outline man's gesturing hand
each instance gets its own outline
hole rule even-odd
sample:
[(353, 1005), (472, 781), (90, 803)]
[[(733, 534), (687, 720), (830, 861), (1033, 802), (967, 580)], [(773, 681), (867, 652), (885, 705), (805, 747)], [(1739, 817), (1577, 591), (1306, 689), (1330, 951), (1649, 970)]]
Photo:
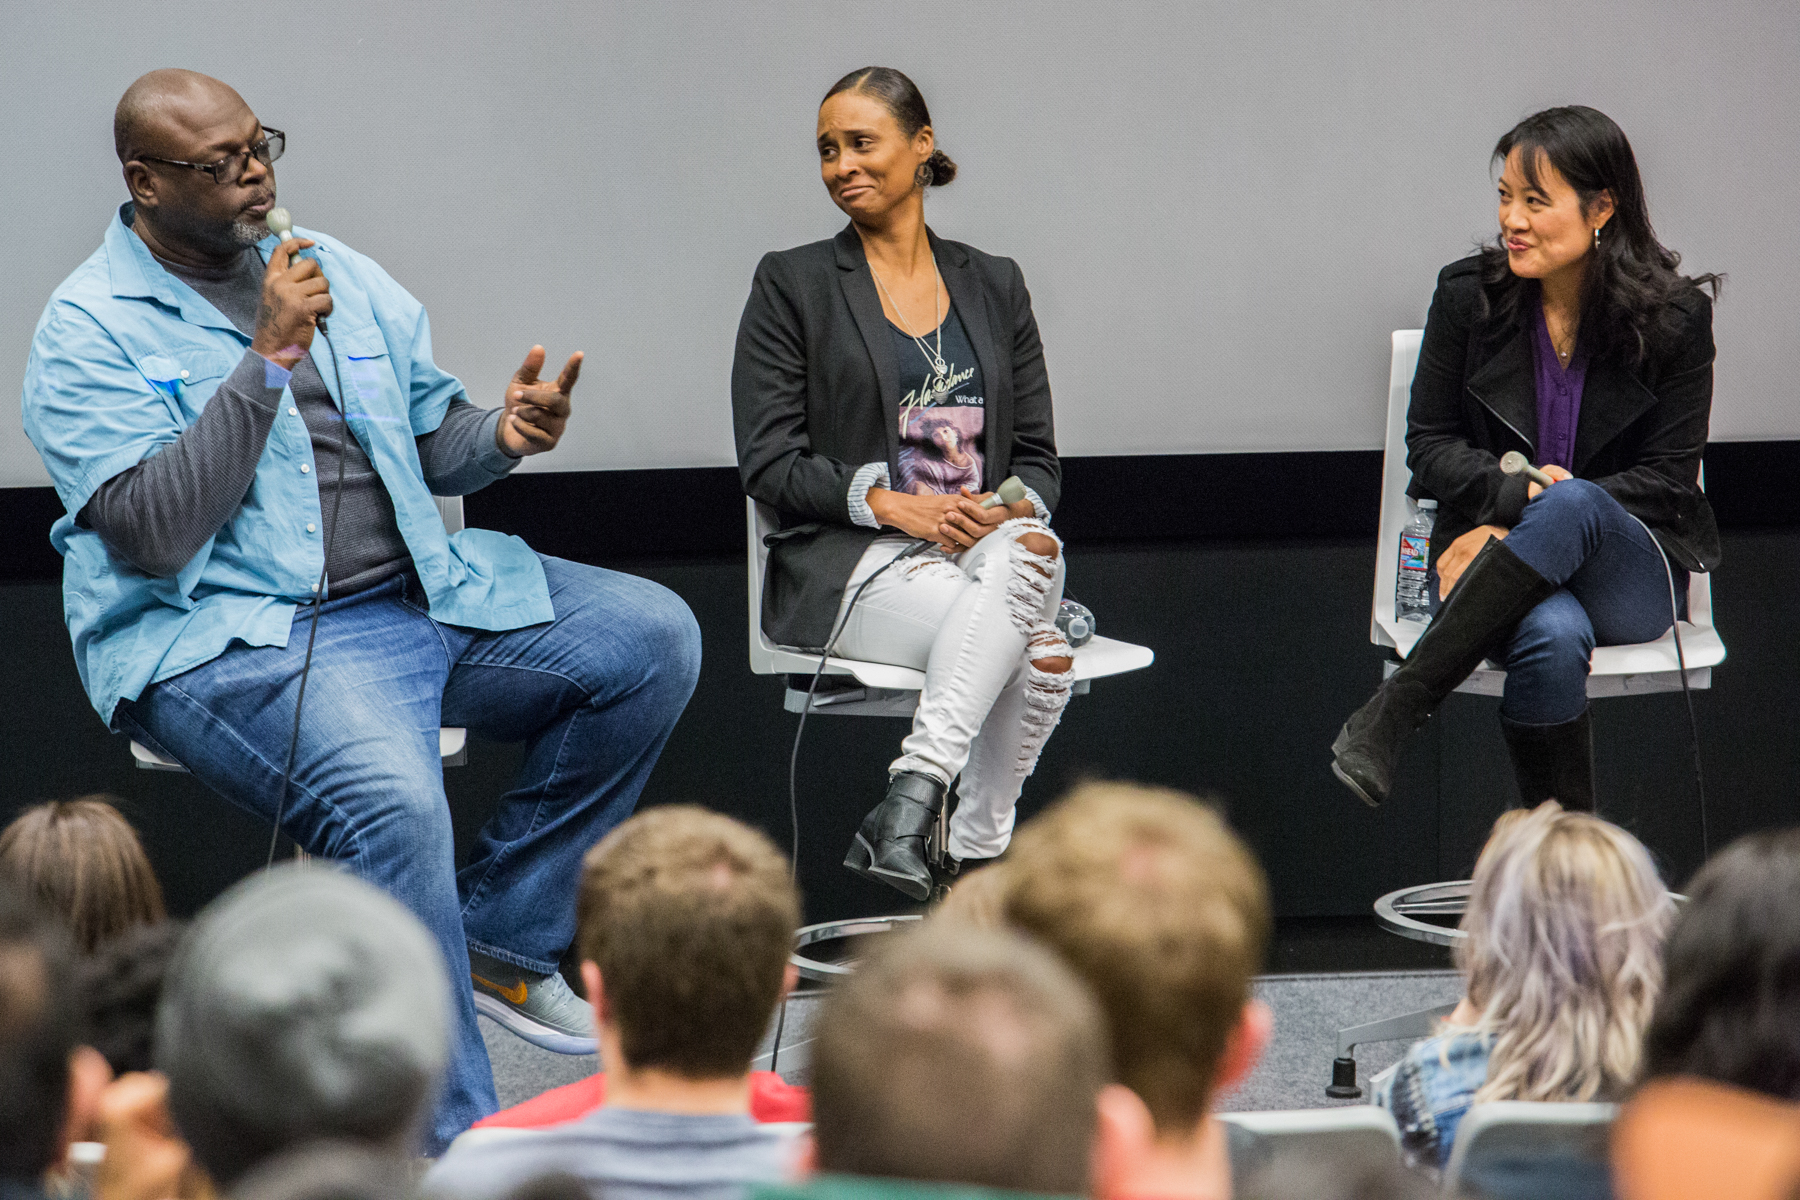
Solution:
[(316, 259), (297, 257), (297, 251), (315, 245), (311, 239), (288, 239), (275, 246), (266, 267), (252, 349), (266, 359), (290, 371), (310, 347), (319, 318), (328, 316), (333, 309), (328, 283)]
[(556, 447), (563, 433), (571, 410), (570, 395), (579, 375), (583, 357), (581, 352), (572, 354), (555, 383), (539, 381), (538, 375), (546, 360), (545, 348), (538, 344), (529, 351), (522, 365), (507, 385), (504, 411), (496, 431), (496, 440), (501, 450), (515, 458), (543, 452)]

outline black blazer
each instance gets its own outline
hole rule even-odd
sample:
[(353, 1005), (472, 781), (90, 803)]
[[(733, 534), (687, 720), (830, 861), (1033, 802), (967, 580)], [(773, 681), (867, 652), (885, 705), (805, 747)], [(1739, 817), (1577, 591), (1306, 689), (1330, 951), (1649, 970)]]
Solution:
[[(1429, 311), (1409, 406), (1407, 441), (1412, 497), (1436, 499), (1441, 506), (1431, 545), (1432, 560), (1457, 537), (1480, 524), (1516, 525), (1527, 500), (1527, 480), (1500, 472), (1498, 456), (1515, 448), (1535, 460), (1536, 392), (1531, 328), (1495, 316), (1478, 323), (1481, 295), (1477, 256), (1444, 267)], [(1618, 350), (1593, 359), (1587, 368), (1576, 433), (1572, 475), (1595, 482), (1648, 526), (1674, 563), (1690, 570), (1711, 571), (1721, 562), (1721, 551), (1714, 514), (1697, 482), (1710, 414), (1714, 352), (1711, 300), (1697, 287), (1672, 300), (1681, 317), (1680, 337), (1634, 366)]]
[[(867, 462), (887, 462), (891, 478), (898, 480), (899, 363), (859, 236), (849, 225), (834, 238), (766, 255), (758, 265), (738, 333), (732, 377), (734, 425), (742, 485), (749, 495), (779, 510), (781, 530), (773, 537), (764, 585), (763, 630), (777, 644), (817, 649), (829, 638), (849, 575), (878, 531), (851, 524), (847, 495), (854, 472)], [(1053, 510), (1059, 501), (1061, 472), (1055, 448), (1049, 384), (1029, 294), (1015, 262), (929, 235), (943, 280), (980, 363), (985, 396), (985, 490), (1016, 473)]]

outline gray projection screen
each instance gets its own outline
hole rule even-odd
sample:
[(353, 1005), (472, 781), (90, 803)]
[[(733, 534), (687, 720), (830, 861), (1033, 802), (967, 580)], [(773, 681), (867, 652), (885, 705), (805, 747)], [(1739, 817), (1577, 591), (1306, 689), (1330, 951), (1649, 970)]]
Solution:
[(101, 3), (7, 4), (0, 58), (0, 156), (10, 228), (0, 247), (0, 486), (47, 482), (19, 423), (18, 390), (32, 328), (52, 288), (94, 249), (123, 190), (110, 141), (110, 111), (122, 89), (145, 69), (180, 64), (223, 77), (291, 141), (278, 170), (281, 198), (302, 225), (327, 230), (380, 261), (431, 310), (437, 358), (488, 405), (533, 341), (590, 355), (565, 444), (530, 471), (731, 464), (728, 382), (736, 320), (762, 253), (832, 235), (843, 223), (819, 183), (812, 127), (820, 95), (841, 72), (876, 61), (905, 69), (921, 84), (960, 178), (927, 205), (937, 232), (1018, 260), (1033, 291), (1055, 389), (1060, 448), (1073, 455), (1375, 448), (1380, 442), (1389, 330), (1421, 324), (1438, 267), (1466, 252), (1495, 222), (1487, 150), (1515, 120), (1542, 106), (1581, 101), (1609, 111), (1635, 140), (1659, 233), (1693, 268), (1731, 275), (1717, 318), (1716, 439), (1800, 438), (1791, 380), (1800, 345), (1800, 244), (1790, 214), (1800, 190), (1800, 5), (1768, 2), (1347, 0), (1246, 3), (829, 3), (339, 2), (266, 7), (169, 0), (141, 12)]

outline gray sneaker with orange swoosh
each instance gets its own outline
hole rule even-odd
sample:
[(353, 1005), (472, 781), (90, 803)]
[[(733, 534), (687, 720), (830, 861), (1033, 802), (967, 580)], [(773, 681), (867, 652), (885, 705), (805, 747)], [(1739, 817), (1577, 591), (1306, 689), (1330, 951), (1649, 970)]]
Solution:
[(551, 1052), (573, 1055), (595, 1054), (596, 1046), (591, 1007), (574, 993), (559, 973), (539, 975), (470, 948), (471, 976), (476, 1009), (525, 1040)]

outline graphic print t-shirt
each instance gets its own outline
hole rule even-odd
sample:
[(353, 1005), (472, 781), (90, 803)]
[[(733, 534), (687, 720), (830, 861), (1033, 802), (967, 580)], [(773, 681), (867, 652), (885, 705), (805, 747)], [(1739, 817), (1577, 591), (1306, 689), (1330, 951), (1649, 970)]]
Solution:
[[(942, 324), (942, 355), (947, 365), (942, 392), (934, 389), (937, 374), (914, 340), (890, 321), (900, 370), (899, 475), (894, 490), (917, 494), (955, 494), (963, 486), (980, 493), (983, 481), (985, 404), (981, 371), (966, 333), (953, 306)], [(939, 345), (935, 331), (922, 339), (934, 353)]]

